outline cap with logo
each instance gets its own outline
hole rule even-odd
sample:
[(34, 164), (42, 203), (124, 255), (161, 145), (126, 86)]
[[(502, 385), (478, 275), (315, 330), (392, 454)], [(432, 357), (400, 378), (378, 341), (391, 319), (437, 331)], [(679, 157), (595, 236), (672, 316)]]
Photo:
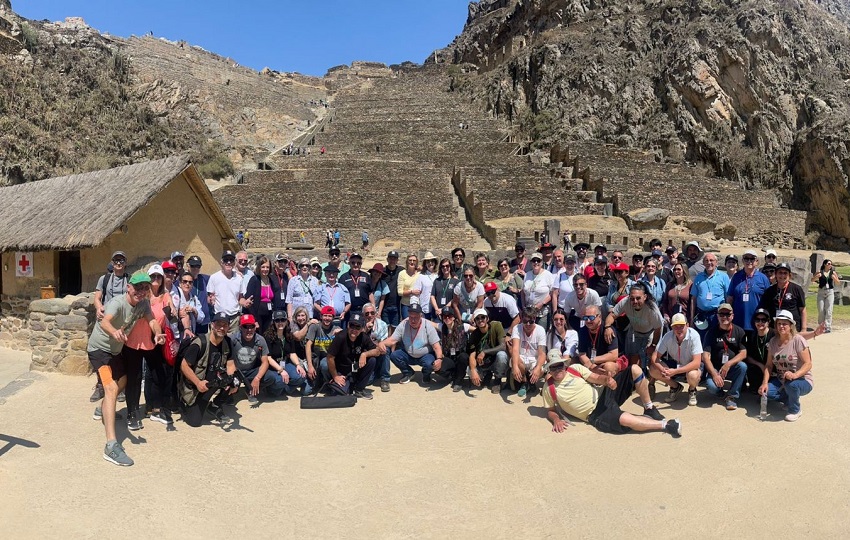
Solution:
[(190, 267), (198, 267), (202, 266), (202, 261), (200, 257), (196, 255), (193, 255), (188, 258), (187, 262)]
[(680, 313), (675, 313), (671, 319), (670, 325), (672, 326), (683, 325), (687, 325), (687, 320), (684, 314)]
[(330, 264), (324, 268), (324, 273), (327, 274), (332, 274), (334, 275), (339, 274), (340, 270), (339, 268)]
[(153, 264), (148, 270), (148, 275), (151, 276), (158, 274), (161, 276), (165, 276), (164, 275), (163, 267), (159, 264)]
[(791, 269), (788, 263), (784, 262), (777, 264), (776, 267), (776, 271), (783, 270), (787, 270), (785, 271), (791, 272)]
[(455, 313), (453, 308), (449, 306), (444, 306), (441, 311), (441, 315), (442, 317), (451, 316), (455, 316)]
[(396, 250), (392, 250), (388, 252), (387, 258), (399, 258), (399, 254)]
[(607, 257), (603, 255), (600, 255), (594, 258), (594, 264), (606, 264), (609, 262), (608, 261)]
[(667, 247), (665, 251), (667, 254), (671, 254), (677, 250), (678, 249), (674, 246), (671, 245)]
[(180, 251), (175, 251), (171, 253), (170, 259), (173, 260), (176, 258), (184, 258), (184, 253)]
[(173, 262), (171, 260), (167, 260), (162, 262), (162, 269), (165, 271), (177, 271), (177, 265)]
[(283, 253), (277, 253), (276, 257), (275, 258), (276, 261), (287, 261), (289, 260), (289, 256), (287, 254)]
[(576, 262), (576, 258), (574, 254), (570, 253), (564, 255), (564, 262), (567, 263), (574, 263)]
[(542, 254), (538, 252), (533, 252), (530, 258), (530, 260), (534, 261), (533, 260), (537, 259), (542, 261)]
[(719, 312), (722, 311), (726, 311), (733, 312), (733, 306), (728, 303), (721, 303), (718, 307), (717, 311)]
[(236, 255), (234, 254), (236, 253), (231, 250), (224, 250), (221, 257), (221, 260), (232, 259), (236, 260), (235, 259)]
[(411, 303), (408, 309), (408, 313), (416, 313), (421, 314), (422, 312), (422, 308), (420, 304), (416, 303)]
[(323, 306), (321, 310), (321, 315), (330, 315), (334, 316), (336, 314), (334, 308), (331, 306)]
[(473, 320), (474, 320), (480, 316), (482, 316), (489, 317), (489, 316), (488, 312), (484, 309), (482, 308), (478, 308), (473, 312), (472, 316)]
[(275, 310), (272, 314), (272, 320), (287, 320), (288, 318), (287, 312), (284, 310)]
[(249, 314), (243, 314), (240, 318), (239, 322), (240, 326), (249, 325), (253, 325), (257, 322), (256, 321), (253, 315)]
[(364, 322), (363, 315), (359, 312), (354, 312), (350, 317), (348, 323), (349, 327), (357, 327), (361, 328), (364, 326)]
[(229, 320), (228, 316), (221, 312), (217, 312), (213, 314), (213, 315), (210, 322), (214, 324), (215, 323), (221, 321), (229, 322)]
[(725, 262), (733, 261), (737, 264), (739, 261), (738, 257), (733, 254), (726, 255)]
[(492, 281), (485, 283), (484, 287), (485, 293), (489, 293), (494, 292), (498, 290), (498, 287), (496, 283)]

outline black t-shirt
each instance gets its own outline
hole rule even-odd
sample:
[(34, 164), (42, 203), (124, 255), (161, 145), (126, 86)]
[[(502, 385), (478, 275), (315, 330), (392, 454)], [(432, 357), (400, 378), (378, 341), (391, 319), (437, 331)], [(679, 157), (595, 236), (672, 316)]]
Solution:
[[(229, 337), (225, 336), (222, 341), (217, 345), (212, 344), (206, 336), (199, 338), (205, 342), (208, 349), (208, 363), (205, 378), (208, 381), (213, 381), (212, 374), (217, 368), (224, 368), (227, 360), (233, 360), (233, 348), (229, 341)], [(183, 357), (186, 362), (193, 370), (198, 363), (199, 358), (201, 355), (201, 347), (196, 343), (192, 343), (186, 350)], [(229, 353), (225, 359), (224, 354), (224, 342), (228, 340), (228, 349)]]
[(459, 283), (458, 279), (452, 276), (451, 278), (438, 277), (434, 282), (432, 289), (432, 296), (435, 298), (437, 305), (440, 309), (448, 305), (450, 305), (454, 297), (454, 288)]
[(595, 273), (592, 277), (587, 280), (588, 288), (592, 289), (597, 292), (601, 299), (605, 299), (609, 292), (609, 286), (611, 279), (607, 273), (601, 276)]
[(760, 337), (756, 331), (746, 332), (745, 341), (745, 346), (747, 350), (747, 355), (748, 359), (754, 359), (765, 365), (768, 356), (767, 349), (767, 345), (775, 335), (774, 329), (769, 329), (767, 333), (764, 337)]
[(354, 342), (351, 342), (348, 337), (348, 331), (337, 333), (328, 350), (328, 357), (333, 356), (337, 372), (342, 375), (346, 376), (351, 373), (353, 362), (358, 362), (362, 353), (376, 348), (368, 333), (362, 332)]
[(805, 305), (805, 291), (797, 284), (789, 281), (787, 287), (780, 287), (776, 283), (767, 288), (762, 297), (759, 307), (764, 308), (770, 313), (771, 317), (775, 317), (778, 310), (786, 310), (790, 311), (794, 318), (798, 332), (802, 330), (801, 312)]
[(304, 360), (306, 359), (306, 349), (304, 341), (295, 339), (296, 338), (289, 336), (291, 338), (287, 339), (284, 352), (287, 358), (289, 358), (289, 355), (294, 353), (299, 359)]
[(395, 270), (390, 270), (389, 267), (385, 267), (384, 271), (388, 275), (382, 279), (387, 283), (389, 289), (389, 293), (385, 295), (385, 306), (398, 306), (399, 302), (398, 290), (398, 276), (401, 271), (401, 266), (396, 266)]
[(724, 354), (728, 354), (728, 360), (730, 360), (745, 348), (745, 331), (739, 326), (732, 324), (731, 328), (724, 330), (718, 325), (714, 325), (706, 334), (703, 341), (703, 348), (704, 352), (710, 352), (711, 356), (711, 361), (715, 369), (720, 369), (723, 363), (722, 358)]
[(277, 362), (282, 364), (285, 360), (285, 356), (288, 357), (286, 350), (285, 342), (280, 339), (279, 340), (276, 335), (273, 339), (269, 340), (267, 338), (267, 344), (269, 348), (268, 355)]
[(596, 356), (601, 356), (615, 349), (619, 349), (618, 339), (615, 332), (610, 344), (607, 343), (604, 334), (604, 329), (600, 327), (594, 341), (589, 330), (586, 326), (579, 329), (578, 334), (578, 345), (577, 350), (578, 354), (586, 354), (590, 359), (591, 353), (591, 349), (596, 349)]

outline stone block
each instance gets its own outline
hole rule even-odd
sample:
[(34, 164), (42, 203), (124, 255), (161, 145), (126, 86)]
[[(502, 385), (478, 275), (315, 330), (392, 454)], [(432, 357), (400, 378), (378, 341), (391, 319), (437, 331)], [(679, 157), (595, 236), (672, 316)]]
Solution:
[(77, 315), (60, 315), (56, 317), (56, 325), (58, 329), (65, 330), (74, 330), (85, 331), (88, 327), (88, 319), (85, 317)]
[(70, 355), (65, 357), (59, 362), (58, 367), (59, 372), (68, 375), (88, 375), (91, 371), (91, 365), (88, 360), (87, 356), (77, 355)]
[(670, 214), (670, 211), (662, 208), (640, 208), (628, 212), (623, 216), (630, 230), (653, 230), (662, 229), (665, 225)]
[[(834, 301), (836, 305), (850, 305), (850, 280), (841, 280), (841, 284), (840, 287), (836, 287), (835, 295), (835, 299)], [(1, 333), (0, 337), (2, 337)]]
[(730, 222), (725, 222), (717, 225), (717, 226), (714, 230), (715, 239), (735, 240), (737, 229), (736, 225)]
[(71, 304), (61, 299), (39, 299), (31, 302), (29, 308), (31, 312), (37, 312), (56, 315), (57, 314), (67, 315), (71, 310)]
[(71, 309), (78, 310), (76, 309), (92, 310), (94, 309), (93, 298), (89, 295), (84, 295), (86, 296), (67, 297), (68, 300), (74, 299), (71, 303)]
[(700, 216), (674, 216), (671, 219), (675, 224), (688, 230), (695, 235), (701, 235), (712, 232), (714, 231), (717, 225), (716, 221), (706, 217)]
[(32, 321), (29, 325), (30, 329), (33, 331), (39, 332), (44, 331), (46, 330), (46, 326), (42, 322), (38, 321)]

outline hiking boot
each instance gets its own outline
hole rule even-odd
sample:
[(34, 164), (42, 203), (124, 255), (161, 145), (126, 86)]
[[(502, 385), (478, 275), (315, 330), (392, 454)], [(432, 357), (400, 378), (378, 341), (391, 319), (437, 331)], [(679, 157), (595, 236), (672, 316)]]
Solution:
[(124, 391), (122, 391), (118, 394), (117, 399), (117, 401), (120, 402), (125, 402), (126, 399)]
[(390, 385), (388, 381), (382, 380), (380, 382), (380, 388), (382, 392), (389, 392), (390, 390)]
[(371, 400), (373, 399), (373, 395), (371, 393), (363, 391), (364, 390), (355, 390), (353, 395), (359, 399)]
[(102, 421), (103, 419), (102, 410), (101, 406), (97, 406), (93, 414), (92, 419), (98, 421)]
[(734, 398), (730, 397), (726, 397), (725, 400), (725, 405), (726, 409), (732, 411), (737, 409), (737, 404)]
[(682, 427), (680, 419), (674, 419), (672, 420), (668, 420), (664, 430), (669, 433), (674, 437), (681, 437), (682, 433)]
[(669, 395), (665, 398), (665, 402), (672, 403), (676, 401), (679, 395), (683, 389), (683, 385), (679, 384), (679, 385), (675, 387), (670, 387)]
[(112, 463), (121, 466), (132, 466), (134, 462), (126, 453), (123, 448), (119, 443), (115, 442), (111, 444), (107, 443), (104, 449), (103, 458)]
[(456, 384), (452, 386), (452, 391), (456, 393), (462, 391), (462, 387), (460, 384)]
[(142, 421), (138, 417), (137, 413), (131, 413), (128, 417), (127, 424), (129, 430), (134, 431), (141, 430), (143, 427)]
[(520, 398), (524, 398), (526, 396), (528, 388), (527, 389), (527, 384), (523, 383), (517, 392), (517, 396)]
[(501, 380), (499, 379), (494, 378), (492, 385), (490, 387), (491, 393), (495, 394), (499, 394), (501, 391)]
[(406, 384), (410, 383), (414, 375), (412, 372), (411, 374), (403, 375), (401, 379), (399, 380), (399, 384)]
[(660, 413), (656, 407), (652, 407), (644, 410), (644, 415), (658, 421), (664, 420), (664, 416)]
[(697, 398), (696, 393), (697, 395), (696, 389), (693, 389), (688, 391), (688, 405), (691, 406), (696, 406), (697, 404)]
[(170, 412), (166, 409), (162, 409), (158, 412), (154, 413), (150, 415), (150, 420), (161, 423), (167, 426), (173, 424), (173, 419)]
[(102, 384), (98, 383), (94, 386), (92, 395), (90, 397), (90, 402), (96, 402), (104, 398), (105, 393)]

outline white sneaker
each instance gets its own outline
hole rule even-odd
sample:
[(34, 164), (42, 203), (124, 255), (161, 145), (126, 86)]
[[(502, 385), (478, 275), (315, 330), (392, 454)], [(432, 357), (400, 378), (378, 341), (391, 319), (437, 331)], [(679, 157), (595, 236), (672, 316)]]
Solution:
[(697, 404), (696, 390), (689, 390), (688, 393), (688, 405), (691, 406), (696, 406)]
[(792, 422), (794, 422), (799, 419), (802, 414), (802, 413), (801, 409), (798, 413), (793, 414), (789, 414), (785, 416), (785, 421)]

